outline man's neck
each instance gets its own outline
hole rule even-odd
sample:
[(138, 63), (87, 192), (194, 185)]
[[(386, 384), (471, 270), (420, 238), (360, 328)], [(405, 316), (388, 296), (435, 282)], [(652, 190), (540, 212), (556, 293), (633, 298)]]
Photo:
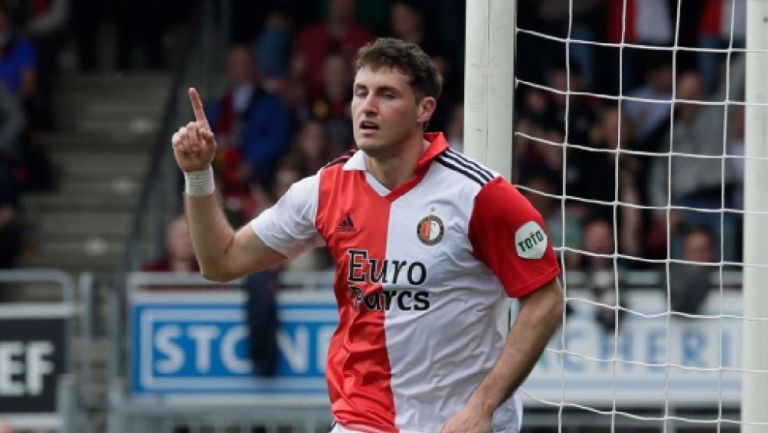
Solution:
[(402, 150), (392, 155), (376, 157), (364, 154), (366, 169), (375, 179), (389, 190), (392, 191), (412, 178), (417, 164), (424, 151), (429, 147), (429, 142), (419, 137), (420, 145), (408, 143), (404, 146)]

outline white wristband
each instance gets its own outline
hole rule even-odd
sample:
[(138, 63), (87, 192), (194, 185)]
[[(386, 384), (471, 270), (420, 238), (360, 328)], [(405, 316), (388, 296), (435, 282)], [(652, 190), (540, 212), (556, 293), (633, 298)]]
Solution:
[(188, 172), (184, 172), (185, 184), (185, 195), (192, 197), (196, 197), (209, 195), (214, 193), (215, 189), (215, 184), (213, 170), (211, 166), (207, 170)]

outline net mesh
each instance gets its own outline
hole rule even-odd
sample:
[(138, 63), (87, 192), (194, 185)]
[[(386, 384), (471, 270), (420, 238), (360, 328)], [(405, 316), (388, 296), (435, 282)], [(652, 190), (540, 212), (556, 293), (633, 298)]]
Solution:
[[(565, 0), (568, 18), (558, 27), (550, 25), (557, 20), (541, 18), (543, 8), (527, 14), (519, 9), (517, 27), (515, 151), (514, 182), (543, 213), (563, 268), (570, 271), (562, 275), (567, 307), (560, 333), (550, 344), (523, 390), (534, 415), (556, 413), (559, 431), (570, 424), (566, 418), (581, 415), (582, 423), (609, 427), (611, 431), (640, 427), (666, 431), (690, 427), (715, 431), (735, 431), (744, 424), (768, 426), (739, 420), (740, 378), (744, 372), (764, 374), (768, 371), (743, 368), (740, 361), (740, 328), (743, 322), (768, 320), (743, 316), (740, 301), (741, 272), (745, 267), (766, 268), (765, 264), (742, 262), (740, 240), (743, 209), (744, 36), (745, 1), (615, 0), (591, 8), (588, 1)], [(605, 13), (604, 19), (618, 21), (616, 40), (583, 31), (600, 20), (590, 20), (590, 10)], [(616, 86), (605, 83), (600, 72), (615, 75)], [(704, 28), (714, 22), (720, 33), (712, 35)], [(648, 27), (660, 29), (656, 35), (641, 33)], [(660, 40), (667, 21), (667, 43)], [(698, 24), (695, 32), (688, 31), (691, 21)]]

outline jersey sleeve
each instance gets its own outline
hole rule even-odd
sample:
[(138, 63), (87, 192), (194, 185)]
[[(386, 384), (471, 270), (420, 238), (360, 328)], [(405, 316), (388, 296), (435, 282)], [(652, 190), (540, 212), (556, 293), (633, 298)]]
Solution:
[(250, 225), (255, 234), (268, 246), (289, 258), (294, 258), (308, 249), (324, 245), (324, 241), (316, 229), (315, 219), (318, 205), (319, 189), (319, 180), (318, 175), (313, 175), (294, 183), (276, 204), (263, 212), (251, 221)]
[(475, 202), (469, 224), (469, 237), (476, 257), (487, 265), (500, 281), (510, 297), (520, 298), (529, 294), (551, 281), (559, 275), (560, 269), (540, 214), (516, 188), (502, 178), (498, 177), (482, 188), (475, 198)]

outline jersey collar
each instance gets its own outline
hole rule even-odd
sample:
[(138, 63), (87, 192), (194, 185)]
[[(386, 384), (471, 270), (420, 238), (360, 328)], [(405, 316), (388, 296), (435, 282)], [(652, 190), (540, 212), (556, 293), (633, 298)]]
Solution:
[[(431, 143), (430, 144), (422, 155), (417, 163), (416, 168), (417, 171), (428, 164), (449, 147), (447, 142), (442, 132), (431, 132), (424, 134), (424, 138)], [(364, 152), (357, 150), (343, 166), (343, 170), (348, 171), (352, 171), (357, 170), (364, 171), (366, 170), (364, 158)]]

